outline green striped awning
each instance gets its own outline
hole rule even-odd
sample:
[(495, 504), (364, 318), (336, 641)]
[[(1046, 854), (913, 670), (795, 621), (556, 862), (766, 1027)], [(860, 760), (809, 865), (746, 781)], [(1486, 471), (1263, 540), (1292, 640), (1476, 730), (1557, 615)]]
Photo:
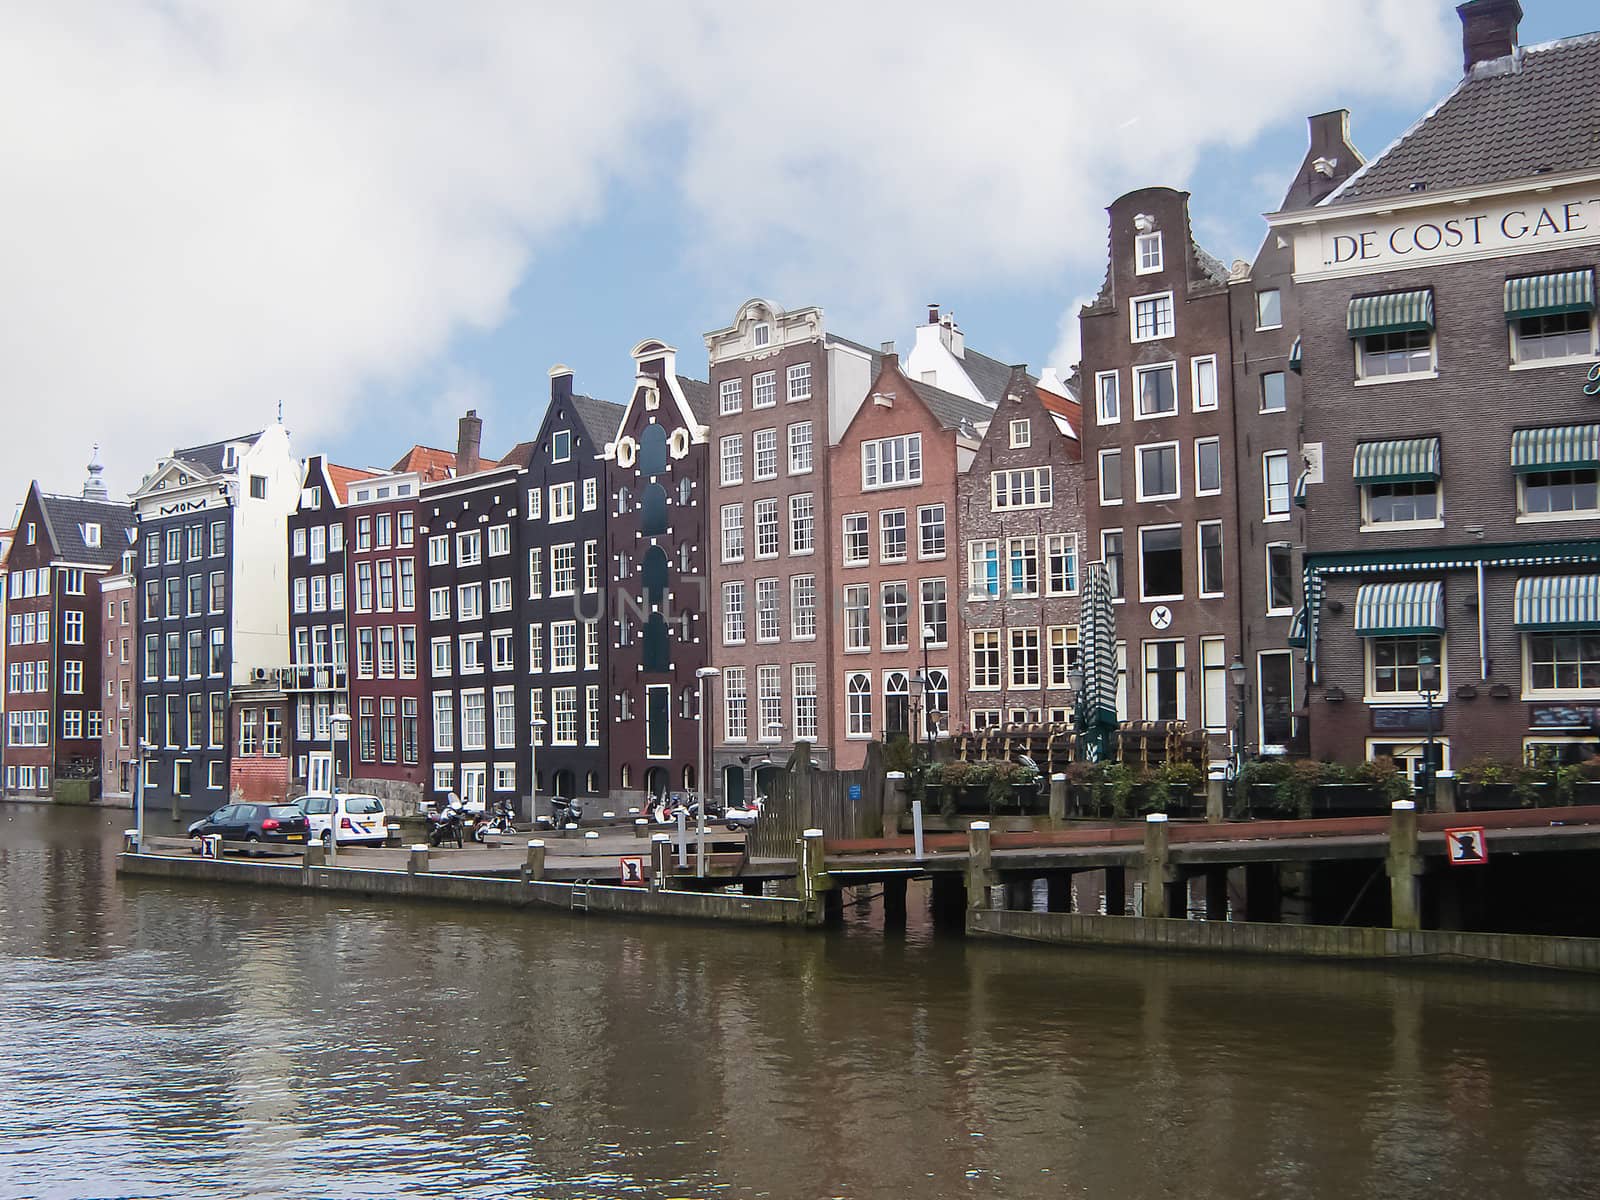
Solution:
[(1297, 336), (1292, 343), (1288, 359), (1288, 368), (1298, 374), (1303, 372), (1303, 344), (1301, 336)]
[(1347, 328), (1350, 338), (1434, 328), (1434, 305), (1432, 288), (1353, 298), (1349, 303), (1347, 314)]
[(1517, 581), (1514, 600), (1514, 623), (1519, 629), (1554, 630), (1600, 629), (1600, 575), (1523, 577)]
[(1441, 581), (1426, 582), (1403, 582), (1368, 584), (1359, 588), (1356, 601), (1355, 630), (1359, 636), (1376, 636), (1442, 633), (1445, 627), (1442, 588)]
[(1563, 469), (1600, 468), (1600, 423), (1513, 431), (1511, 465), (1514, 472), (1524, 473)]
[(1436, 437), (1362, 443), (1357, 445), (1354, 460), (1354, 481), (1359, 484), (1411, 482), (1438, 479), (1440, 475), (1440, 440)]
[(1504, 307), (1507, 320), (1572, 312), (1593, 312), (1596, 307), (1593, 270), (1589, 269), (1510, 279), (1504, 283)]
[(1288, 646), (1296, 648), (1305, 648), (1308, 644), (1308, 612), (1307, 607), (1303, 606), (1295, 613), (1286, 642)]

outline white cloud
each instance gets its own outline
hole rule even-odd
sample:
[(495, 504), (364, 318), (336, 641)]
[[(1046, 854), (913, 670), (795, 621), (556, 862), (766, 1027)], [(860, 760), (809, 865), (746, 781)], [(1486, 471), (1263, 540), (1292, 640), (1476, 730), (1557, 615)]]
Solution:
[(113, 484), (129, 487), (162, 451), (268, 422), (281, 398), (302, 449), (348, 423), (364, 385), (406, 383), (445, 360), (454, 334), (495, 326), (542, 243), (598, 215), (610, 187), (676, 190), (692, 215), (681, 249), (700, 272), (759, 256), (762, 275), (839, 313), (865, 315), (904, 305), (925, 290), (1046, 280), (1104, 256), (1104, 205), (1131, 185), (1183, 182), (1209, 146), (1240, 143), (1332, 95), (1426, 100), (1455, 55), (1445, 4), (1390, 0), (1073, 3), (726, 5), (711, 2), (570, 5), (287, 2), (210, 7), (196, 0), (126, 3), (11, 6), (0, 50), (0, 159), (0, 387), (15, 429), (0, 451), (0, 477), (17, 495), (30, 475), (70, 488), (93, 440), (102, 440)]

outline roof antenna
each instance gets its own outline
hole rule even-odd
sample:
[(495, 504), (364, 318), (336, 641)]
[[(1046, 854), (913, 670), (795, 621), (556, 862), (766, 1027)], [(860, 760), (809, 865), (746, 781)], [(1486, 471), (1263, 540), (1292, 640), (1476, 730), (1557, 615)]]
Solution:
[(283, 423), (283, 401), (281, 395), (277, 403), (277, 422), (280, 427)]

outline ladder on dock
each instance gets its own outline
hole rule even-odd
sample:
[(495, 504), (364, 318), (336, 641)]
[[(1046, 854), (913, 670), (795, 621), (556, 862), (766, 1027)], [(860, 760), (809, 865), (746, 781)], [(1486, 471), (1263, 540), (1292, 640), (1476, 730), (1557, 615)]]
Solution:
[(588, 896), (588, 881), (579, 881), (573, 884), (571, 895), (571, 910), (585, 912), (589, 911)]

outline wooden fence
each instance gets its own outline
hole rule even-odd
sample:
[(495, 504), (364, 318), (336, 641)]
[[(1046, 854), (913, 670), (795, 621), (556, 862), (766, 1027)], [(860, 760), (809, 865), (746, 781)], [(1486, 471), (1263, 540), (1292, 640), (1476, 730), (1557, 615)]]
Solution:
[(881, 832), (885, 771), (879, 745), (869, 747), (866, 765), (858, 771), (824, 771), (811, 766), (810, 748), (802, 742), (786, 765), (773, 773), (771, 788), (747, 844), (747, 853), (753, 858), (794, 858), (795, 844), (805, 828), (820, 828), (828, 839), (851, 839), (880, 836)]

